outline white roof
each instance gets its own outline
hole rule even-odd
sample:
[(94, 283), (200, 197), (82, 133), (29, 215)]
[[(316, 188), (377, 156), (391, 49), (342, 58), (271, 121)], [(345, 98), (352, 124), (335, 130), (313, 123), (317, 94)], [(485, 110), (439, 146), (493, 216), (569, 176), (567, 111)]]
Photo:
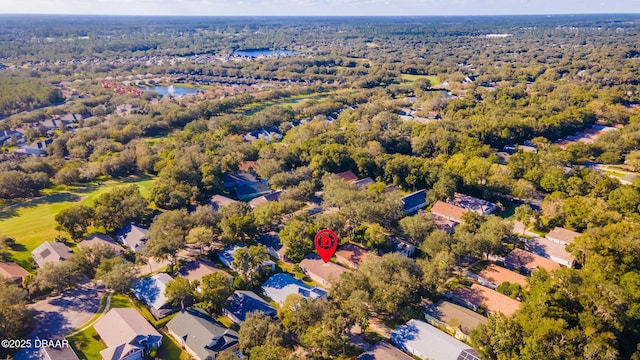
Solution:
[(392, 340), (395, 345), (404, 350), (423, 359), (442, 360), (455, 360), (459, 359), (472, 360), (480, 360), (473, 351), (471, 347), (423, 321), (412, 319), (404, 325), (399, 326), (392, 334)]
[(164, 295), (166, 286), (173, 278), (165, 273), (160, 273), (147, 278), (143, 278), (139, 280), (133, 285), (131, 289), (136, 297), (155, 309), (159, 309), (169, 303), (168, 298)]

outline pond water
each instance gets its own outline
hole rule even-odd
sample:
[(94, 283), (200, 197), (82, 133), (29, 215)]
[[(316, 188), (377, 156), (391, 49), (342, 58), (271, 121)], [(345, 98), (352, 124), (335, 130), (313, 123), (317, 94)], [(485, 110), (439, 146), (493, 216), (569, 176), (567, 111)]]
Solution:
[(287, 50), (281, 50), (259, 49), (247, 49), (243, 50), (235, 50), (232, 55), (235, 56), (252, 57), (254, 58), (259, 56), (282, 55), (286, 55), (295, 54), (298, 52)]
[(158, 93), (163, 96), (164, 96), (170, 93), (174, 96), (178, 96), (194, 94), (199, 90), (196, 88), (186, 87), (178, 85), (173, 85), (163, 86), (157, 85), (151, 87), (141, 88), (141, 90), (148, 91), (154, 91)]

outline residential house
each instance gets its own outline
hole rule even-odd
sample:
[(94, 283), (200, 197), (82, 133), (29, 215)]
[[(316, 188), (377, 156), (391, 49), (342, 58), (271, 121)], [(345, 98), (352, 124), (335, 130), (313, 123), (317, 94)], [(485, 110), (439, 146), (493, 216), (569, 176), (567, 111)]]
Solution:
[(285, 255), (286, 250), (286, 246), (283, 245), (277, 232), (272, 231), (267, 233), (263, 233), (258, 236), (257, 241), (260, 244), (266, 246), (268, 251), (271, 256), (281, 261), (288, 261)]
[(256, 161), (244, 161), (239, 164), (239, 171), (244, 172), (251, 173), (255, 173), (258, 169), (258, 167)]
[(434, 215), (456, 223), (456, 225), (463, 222), (463, 216), (468, 210), (464, 208), (451, 204), (442, 201), (438, 201), (432, 206), (431, 213)]
[(344, 181), (348, 183), (353, 183), (357, 181), (358, 179), (358, 177), (350, 170), (342, 172), (335, 174), (335, 175)]
[(423, 321), (412, 319), (405, 324), (398, 327), (392, 333), (391, 339), (394, 345), (410, 354), (424, 360), (428, 359), (433, 360), (481, 360), (476, 352), (469, 346)]
[(43, 127), (46, 131), (65, 129), (71, 129), (72, 127), (71, 125), (72, 121), (59, 119), (49, 119), (38, 122), (40, 123), (38, 124)]
[(213, 321), (210, 315), (201, 309), (189, 308), (177, 314), (166, 326), (169, 334), (176, 339), (179, 344), (188, 352), (191, 357), (197, 360), (215, 360), (219, 353), (227, 351), (235, 351), (238, 347), (238, 332), (228, 329)]
[(37, 264), (41, 267), (46, 263), (55, 263), (69, 259), (73, 254), (72, 250), (64, 244), (60, 242), (47, 241), (43, 243), (31, 252), (33, 258)]
[(385, 341), (378, 341), (372, 349), (362, 354), (355, 359), (358, 360), (412, 360), (414, 359), (403, 352), (394, 347)]
[(247, 172), (238, 172), (234, 174), (228, 174), (224, 176), (223, 185), (224, 188), (232, 188), (237, 187), (243, 185), (254, 184), (259, 182), (255, 175)]
[(211, 205), (214, 211), (220, 211), (220, 208), (239, 202), (235, 200), (221, 195), (216, 194), (218, 195), (213, 195), (209, 200), (208, 204)]
[(331, 286), (331, 281), (338, 279), (342, 273), (350, 271), (349, 270), (339, 265), (332, 262), (326, 263), (316, 255), (311, 255), (300, 262), (299, 266), (302, 272), (312, 280), (327, 288)]
[(39, 351), (39, 355), (38, 359), (45, 360), (79, 360), (78, 357), (70, 346), (66, 346), (65, 339), (61, 336), (53, 336), (48, 339), (47, 338), (48, 342), (55, 341), (57, 345), (59, 344), (63, 346), (45, 346), (40, 347)]
[(126, 247), (130, 249), (135, 252), (139, 250), (143, 247), (147, 240), (148, 228), (140, 225), (132, 224), (128, 224), (116, 233), (119, 242), (120, 242)]
[(0, 145), (1, 145), (6, 141), (13, 138), (14, 139), (18, 139), (23, 137), (21, 133), (17, 131), (13, 130), (0, 130)]
[(77, 244), (78, 248), (91, 248), (96, 246), (100, 246), (112, 248), (115, 251), (116, 255), (121, 255), (123, 252), (123, 248), (114, 241), (110, 236), (103, 234), (91, 234), (83, 240)]
[(272, 192), (267, 183), (261, 182), (256, 183), (239, 185), (235, 189), (236, 195), (239, 200), (252, 199), (256, 197), (268, 194)]
[(522, 273), (529, 273), (538, 268), (542, 268), (548, 271), (553, 271), (558, 269), (561, 267), (558, 263), (535, 254), (521, 249), (516, 248), (505, 257), (504, 261), (508, 268), (517, 270)]
[(575, 260), (574, 256), (566, 250), (566, 243), (562, 243), (550, 240), (547, 238), (537, 238), (526, 241), (525, 246), (526, 249), (538, 255), (551, 260), (561, 265), (571, 268)]
[(392, 251), (398, 253), (403, 256), (409, 258), (412, 256), (415, 251), (416, 247), (413, 245), (409, 243), (396, 238), (397, 237), (390, 237), (390, 241), (392, 246)]
[(17, 284), (22, 284), (24, 278), (29, 274), (28, 271), (23, 268), (19, 265), (15, 263), (11, 262), (0, 262), (0, 277), (3, 277)]
[(149, 308), (151, 312), (156, 318), (160, 318), (174, 312), (174, 308), (165, 294), (166, 286), (173, 278), (169, 275), (165, 273), (159, 273), (150, 277), (141, 278), (134, 283), (130, 288), (137, 299), (144, 302)]
[(249, 205), (253, 208), (261, 204), (280, 201), (279, 200), (280, 196), (281, 196), (282, 192), (281, 190), (277, 190), (265, 195), (252, 199), (249, 203)]
[(152, 349), (161, 347), (162, 335), (148, 322), (142, 317), (135, 308), (113, 308), (107, 314), (102, 317), (94, 324), (94, 329), (108, 348), (101, 351), (102, 358), (106, 360), (140, 360), (144, 359), (145, 352)]
[(455, 337), (461, 340), (468, 340), (470, 332), (479, 326), (487, 322), (487, 318), (469, 309), (442, 299), (439, 303), (427, 306), (424, 313), (427, 322), (436, 327), (445, 327), (450, 333), (455, 333)]
[(486, 215), (493, 214), (496, 209), (496, 205), (488, 201), (464, 194), (456, 192), (453, 199), (452, 204), (465, 209), (476, 213), (480, 215)]
[(343, 245), (335, 252), (336, 260), (339, 264), (346, 266), (353, 269), (357, 269), (362, 262), (368, 257), (377, 256), (374, 252), (370, 251), (351, 243), (346, 243), (348, 244)]
[(482, 308), (486, 310), (490, 313), (502, 313), (508, 316), (516, 312), (520, 306), (520, 302), (485, 286), (473, 284), (470, 289), (465, 287), (458, 287), (452, 292), (446, 295), (455, 302), (474, 310)]
[(281, 305), (289, 295), (295, 294), (300, 296), (303, 298), (322, 299), (327, 296), (327, 292), (320, 288), (313, 286), (306, 285), (302, 280), (297, 279), (291, 275), (286, 273), (278, 273), (269, 278), (263, 285), (262, 289), (265, 295)]
[(546, 235), (545, 238), (550, 241), (565, 245), (572, 243), (577, 236), (581, 235), (580, 233), (567, 229), (560, 227), (556, 227)]
[(224, 315), (228, 317), (236, 323), (241, 324), (249, 313), (259, 311), (268, 316), (275, 318), (277, 314), (277, 310), (274, 308), (267, 302), (251, 291), (237, 290), (227, 299), (227, 304), (223, 310)]
[(519, 284), (523, 288), (528, 287), (526, 277), (520, 274), (497, 265), (491, 264), (484, 269), (476, 276), (479, 283), (495, 290), (497, 287), (503, 283), (508, 282), (512, 284)]
[(47, 154), (47, 147), (54, 141), (51, 139), (45, 139), (47, 140), (37, 142), (27, 145), (23, 145), (16, 149), (14, 153), (28, 155), (42, 156)]
[(375, 182), (375, 181), (369, 177), (367, 177), (363, 179), (359, 179), (351, 184), (360, 190), (364, 189), (368, 189), (369, 186), (376, 183)]
[(230, 282), (233, 280), (233, 277), (225, 271), (217, 268), (211, 263), (209, 261), (201, 259), (195, 259), (197, 260), (192, 260), (186, 263), (180, 268), (179, 273), (180, 276), (186, 278), (191, 282), (197, 281), (201, 282), (203, 277), (210, 274), (217, 272), (228, 278)]
[[(236, 271), (238, 271), (232, 265), (235, 258), (235, 254), (237, 250), (245, 246), (236, 245), (232, 247), (224, 249), (218, 252), (218, 257), (221, 262), (227, 267)], [(267, 260), (261, 264), (262, 266), (268, 268), (272, 271), (275, 271), (275, 263), (271, 260)]]
[(447, 232), (449, 234), (453, 234), (455, 227), (460, 223), (449, 218), (435, 214), (431, 212), (426, 216), (430, 216), (436, 226), (437, 229), (443, 231)]
[(426, 191), (427, 190), (423, 189), (402, 197), (401, 200), (402, 201), (404, 214), (407, 215), (414, 213), (419, 210), (427, 206)]

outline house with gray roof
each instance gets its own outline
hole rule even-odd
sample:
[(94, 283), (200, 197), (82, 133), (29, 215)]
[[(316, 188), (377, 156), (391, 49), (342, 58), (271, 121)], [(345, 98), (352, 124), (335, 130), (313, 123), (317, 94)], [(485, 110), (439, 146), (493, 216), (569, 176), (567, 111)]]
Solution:
[[(235, 258), (235, 252), (245, 246), (236, 245), (230, 248), (226, 248), (218, 252), (218, 259), (227, 267), (235, 271), (238, 271), (232, 265)], [(275, 263), (271, 260), (267, 260), (262, 263), (263, 267), (272, 269), (270, 270), (275, 272)]]
[(241, 324), (249, 313), (259, 311), (268, 316), (275, 318), (278, 311), (267, 302), (251, 291), (237, 290), (227, 299), (227, 304), (223, 310), (224, 315), (228, 317), (236, 323)]
[(362, 354), (355, 359), (358, 360), (412, 360), (414, 359), (403, 352), (394, 347), (385, 341), (378, 341), (372, 349)]
[(160, 318), (172, 313), (174, 309), (169, 300), (165, 295), (166, 285), (174, 279), (166, 273), (160, 273), (150, 277), (142, 278), (137, 281), (131, 286), (131, 290), (137, 299), (144, 302), (149, 308), (151, 312), (156, 318)]
[(94, 324), (94, 328), (107, 348), (101, 351), (102, 358), (106, 360), (142, 360), (146, 351), (151, 349), (160, 347), (162, 339), (162, 335), (148, 322), (142, 317), (135, 308), (114, 308), (101, 318)]
[(297, 279), (291, 275), (286, 273), (278, 273), (269, 278), (263, 285), (262, 288), (265, 295), (281, 305), (289, 295), (295, 294), (301, 296), (302, 298), (321, 299), (325, 298), (327, 295), (327, 291), (318, 287), (306, 285), (302, 280)]
[(493, 214), (496, 209), (496, 205), (488, 201), (468, 195), (456, 192), (453, 199), (452, 204), (464, 209), (474, 212), (480, 215), (486, 215)]
[(195, 359), (200, 360), (215, 360), (218, 354), (225, 351), (235, 351), (238, 347), (238, 333), (232, 330), (228, 329), (217, 323), (206, 312), (200, 309), (189, 308), (180, 312), (170, 321), (167, 324), (168, 333), (175, 338), (180, 345)]
[(270, 255), (275, 258), (282, 261), (288, 261), (285, 255), (286, 247), (282, 243), (278, 233), (274, 231), (271, 232), (260, 234), (257, 239), (257, 242), (267, 247), (267, 249)]
[(140, 225), (132, 224), (128, 224), (116, 233), (119, 242), (120, 242), (126, 247), (130, 249), (135, 252), (139, 250), (143, 247), (147, 240), (148, 232), (148, 228)]
[(427, 190), (423, 189), (410, 194), (403, 197), (401, 199), (403, 206), (403, 210), (405, 215), (411, 214), (427, 206), (426, 191)]
[(273, 191), (269, 187), (265, 182), (256, 182), (258, 183), (238, 185), (235, 189), (236, 195), (239, 200), (250, 199), (271, 193)]
[(476, 352), (468, 345), (441, 331), (435, 327), (423, 321), (412, 319), (405, 324), (400, 326), (393, 331), (391, 339), (394, 345), (406, 352), (421, 359), (440, 360), (481, 360)]
[(64, 244), (60, 242), (47, 241), (42, 244), (32, 251), (32, 256), (38, 266), (42, 266), (47, 263), (55, 263), (69, 259), (73, 254), (72, 250)]
[(114, 241), (110, 236), (103, 234), (91, 234), (78, 244), (78, 248), (90, 248), (98, 246), (108, 247), (113, 249), (117, 255), (121, 255), (123, 252), (123, 248)]

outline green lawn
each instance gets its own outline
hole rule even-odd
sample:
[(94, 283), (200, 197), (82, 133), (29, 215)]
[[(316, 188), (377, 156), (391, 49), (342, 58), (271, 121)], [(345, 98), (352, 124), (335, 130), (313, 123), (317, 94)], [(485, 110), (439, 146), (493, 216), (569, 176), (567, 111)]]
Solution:
[(75, 335), (68, 338), (70, 344), (80, 359), (93, 360), (101, 360), (102, 358), (99, 352), (107, 348), (101, 340), (99, 336), (92, 325), (91, 327)]
[(54, 193), (37, 200), (25, 202), (8, 207), (0, 209), (0, 233), (16, 239), (17, 246), (12, 253), (13, 259), (18, 263), (28, 269), (31, 268), (29, 261), (31, 257), (31, 251), (45, 241), (53, 240), (55, 236), (63, 233), (56, 230), (55, 215), (65, 209), (77, 204), (92, 205), (94, 199), (99, 195), (116, 187), (132, 184), (136, 184), (140, 187), (140, 191), (144, 195), (148, 193), (155, 179), (147, 177), (118, 182), (114, 181), (108, 182), (101, 185), (90, 185), (84, 188), (73, 188), (67, 191)]
[(431, 86), (438, 86), (442, 84), (443, 83), (439, 80), (438, 76), (432, 75), (418, 75), (406, 74), (402, 74), (401, 77), (403, 81), (410, 82), (410, 83), (414, 82), (419, 79), (427, 79), (431, 82)]
[(178, 359), (182, 360), (186, 358), (186, 354), (176, 342), (167, 334), (163, 334), (162, 344), (158, 352), (157, 356), (159, 359), (170, 360), (178, 360)]
[(119, 294), (114, 294), (111, 299), (111, 302), (110, 307), (113, 308), (129, 308), (133, 307), (133, 305), (127, 296), (123, 294), (117, 293)]

